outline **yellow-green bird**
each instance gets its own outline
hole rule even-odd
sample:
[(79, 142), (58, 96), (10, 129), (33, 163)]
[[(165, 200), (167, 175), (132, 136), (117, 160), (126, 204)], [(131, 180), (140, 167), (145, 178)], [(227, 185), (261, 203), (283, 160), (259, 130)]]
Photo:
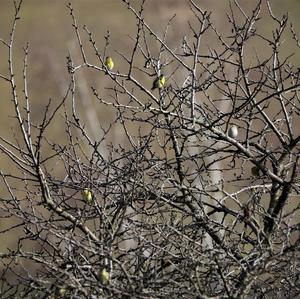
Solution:
[(88, 188), (86, 188), (82, 190), (82, 196), (85, 201), (89, 204), (91, 204), (93, 201), (93, 195), (92, 191)]
[(104, 63), (108, 70), (111, 71), (113, 69), (114, 65), (113, 59), (109, 56), (107, 56)]
[(63, 288), (60, 288), (58, 292), (60, 296), (63, 296), (61, 297), (65, 296), (66, 292), (67, 291), (65, 287), (61, 287)]
[(108, 271), (104, 268), (100, 270), (99, 275), (100, 280), (103, 285), (107, 285), (108, 284), (110, 279), (110, 275)]
[(159, 88), (159, 89), (163, 87), (165, 84), (166, 80), (163, 74), (162, 73), (159, 77), (154, 80), (153, 85), (151, 89), (151, 90), (155, 90), (153, 89)]

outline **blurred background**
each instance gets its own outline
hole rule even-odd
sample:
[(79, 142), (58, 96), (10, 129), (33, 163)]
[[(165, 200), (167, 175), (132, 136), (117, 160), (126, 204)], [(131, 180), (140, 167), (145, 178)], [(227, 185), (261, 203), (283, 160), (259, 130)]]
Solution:
[[(66, 65), (66, 58), (69, 50), (77, 64), (81, 63), (81, 59), (69, 12), (66, 6), (69, 1), (59, 0), (24, 0), (21, 13), (21, 18), (18, 23), (15, 37), (14, 60), (17, 79), (21, 79), (22, 61), (24, 54), (23, 49), (28, 42), (30, 47), (28, 77), (29, 92), (33, 115), (33, 121), (39, 121), (46, 103), (51, 98), (54, 103), (58, 103), (65, 93), (68, 85), (68, 77)], [(101, 52), (104, 45), (104, 36), (110, 31), (111, 38), (109, 50), (117, 65), (120, 57), (116, 54), (115, 49), (125, 53), (131, 51), (133, 42), (128, 35), (134, 36), (137, 22), (127, 9), (125, 4), (120, 0), (71, 0), (79, 26), (86, 25), (93, 34)], [(188, 0), (152, 0), (146, 2), (145, 10), (146, 20), (161, 36), (169, 19), (176, 14), (169, 32), (169, 43), (173, 46), (179, 45), (187, 28), (187, 23), (192, 17)], [(214, 20), (219, 31), (224, 32), (229, 27), (227, 21), (228, 1), (210, 0), (194, 0), (204, 10), (211, 11)], [(10, 91), (8, 83), (0, 79), (0, 96), (1, 100), (0, 119), (0, 132), (2, 136), (10, 136), (8, 128), (12, 125), (11, 121), (12, 107), (9, 103)], [(294, 23), (295, 30), (299, 32), (300, 24), (300, 0), (274, 0), (270, 2), (274, 12), (279, 18), (283, 13), (290, 12), (290, 21)], [(12, 0), (0, 0), (0, 38), (7, 40), (11, 29), (14, 10)], [(91, 84), (98, 89), (105, 87), (109, 84), (109, 79), (94, 72), (87, 72), (82, 74), (81, 81), (81, 90), (85, 91), (80, 97), (91, 96), (90, 88)], [(261, 29), (263, 33), (271, 32), (275, 22), (269, 17), (263, 18), (266, 14), (266, 5), (264, 5), (265, 11), (262, 12)], [(7, 74), (7, 49), (1, 44), (0, 49), (0, 74)], [(238, 2), (249, 13), (257, 1), (242, 0)], [(95, 107), (99, 117), (104, 123), (109, 115), (102, 110)], [(51, 135), (58, 137), (61, 133), (61, 127), (57, 125), (52, 128)], [(284, 55), (294, 51), (289, 46), (289, 39), (283, 49)], [(82, 31), (83, 42), (87, 41), (86, 34)], [(91, 51), (92, 62), (98, 64)], [(0, 166), (4, 163), (3, 157), (0, 156)], [(135, 5), (141, 1), (130, 1)], [(203, 41), (204, 44), (211, 41)], [(19, 85), (23, 84), (19, 80)]]
[[(59, 103), (65, 94), (68, 86), (69, 80), (66, 64), (66, 57), (70, 51), (77, 65), (82, 62), (78, 48), (75, 33), (72, 27), (72, 19), (66, 6), (69, 1), (59, 0), (24, 0), (15, 36), (14, 49), (14, 61), (16, 77), (21, 92), (22, 88), (22, 66), (24, 55), (23, 49), (29, 42), (28, 73), (28, 84), (30, 100), (32, 111), (32, 122), (40, 123), (46, 105), (51, 97), (53, 103)], [(105, 41), (104, 37), (110, 30), (110, 42), (108, 51), (114, 58), (116, 65), (122, 60), (115, 50), (127, 53), (132, 49), (133, 43), (129, 36), (134, 36), (136, 29), (136, 20), (121, 0), (71, 0), (80, 29), (86, 25), (93, 35), (102, 54)], [(175, 15), (169, 33), (168, 43), (174, 48), (179, 45), (188, 27), (187, 23), (192, 17), (188, 0), (147, 0), (145, 8), (145, 20), (161, 37), (170, 18)], [(86, 101), (92, 103), (93, 111), (100, 125), (108, 125), (113, 117), (110, 111), (97, 104), (89, 87), (92, 86), (101, 91), (102, 98), (108, 95), (106, 88), (111, 86), (109, 78), (94, 71), (80, 71), (77, 78), (80, 89), (78, 105), (79, 116), (84, 120), (87, 116), (88, 111), (85, 106)], [(10, 88), (7, 82), (0, 80), (0, 135), (14, 141), (12, 134), (16, 125), (13, 118), (14, 111), (10, 99)], [(228, 9), (228, 1), (212, 0), (193, 0), (204, 10), (211, 11), (213, 20), (220, 33), (229, 34), (229, 28), (226, 13)], [(300, 34), (300, 0), (271, 0), (271, 4), (274, 14), (279, 17), (288, 11), (290, 15), (290, 22), (293, 22), (295, 30)], [(8, 40), (14, 14), (13, 0), (0, 0), (0, 38)], [(63, 125), (63, 117), (58, 116), (56, 120), (48, 130), (47, 135), (49, 139), (61, 144), (66, 143)], [(267, 14), (267, 7), (264, 3), (259, 29), (262, 33), (271, 35), (274, 27), (274, 22)], [(7, 50), (1, 43), (0, 48), (0, 74), (7, 75), (8, 62)], [(289, 55), (295, 51), (294, 44), (288, 38), (282, 49), (282, 55)], [(87, 45), (90, 62), (97, 64), (97, 59), (93, 56), (93, 52), (87, 42), (87, 37), (82, 29), (81, 33), (83, 41)], [(239, 2), (246, 12), (251, 12), (257, 1), (241, 0)], [(0, 169), (10, 169), (10, 162), (4, 155), (0, 154)], [(1, 241), (0, 250), (10, 245)], [(142, 1), (136, 0), (131, 2), (135, 6)], [(253, 46), (259, 50), (263, 49), (259, 44)], [(293, 58), (295, 62), (300, 59), (299, 54)], [(211, 46), (212, 41), (202, 41)], [(116, 132), (115, 140), (119, 139)]]
[[(28, 41), (30, 47), (28, 77), (29, 90), (34, 120), (42, 116), (40, 112), (50, 98), (56, 103), (64, 95), (68, 81), (66, 65), (66, 57), (70, 51), (77, 64), (81, 62), (70, 15), (66, 6), (69, 1), (59, 0), (24, 0), (22, 10), (15, 37), (14, 55), (17, 78), (20, 78), (23, 58), (23, 49)], [(132, 49), (132, 42), (128, 36), (134, 36), (136, 21), (126, 8), (125, 4), (120, 0), (72, 0), (72, 5), (80, 27), (86, 25), (93, 34), (101, 51), (104, 44), (104, 37), (109, 29), (111, 36), (111, 43), (109, 49), (117, 63), (119, 57), (113, 50), (126, 51)], [(169, 32), (170, 43), (175, 46), (181, 41), (187, 27), (187, 22), (192, 16), (188, 0), (153, 0), (146, 1), (145, 12), (147, 22), (161, 35), (169, 19), (176, 14)], [(229, 28), (226, 13), (229, 1), (209, 0), (194, 0), (204, 10), (211, 11), (217, 28), (221, 32)], [(284, 13), (288, 12), (296, 30), (300, 28), (300, 0), (272, 0), (271, 3), (274, 13), (279, 17)], [(7, 83), (0, 79), (0, 92), (1, 102), (0, 117), (0, 134), (7, 134), (10, 123), (9, 117), (4, 117), (12, 114), (8, 102), (10, 91)], [(14, 10), (12, 0), (0, 0), (0, 38), (7, 39), (10, 32)], [(105, 87), (109, 83), (106, 78), (100, 76), (93, 71), (83, 75), (88, 86), (92, 85), (97, 88)], [(0, 45), (0, 74), (7, 74), (7, 49)], [(260, 28), (264, 33), (271, 32), (274, 21), (268, 17), (261, 20), (262, 28)], [(238, 2), (249, 13), (257, 1), (242, 0)], [(288, 41), (284, 48), (285, 53), (290, 53)], [(55, 136), (61, 131), (59, 127), (52, 130)], [(86, 35), (82, 32), (83, 41), (87, 41)], [(101, 119), (108, 114), (103, 114), (99, 111)], [(137, 4), (141, 1), (135, 0), (132, 4)], [(266, 12), (266, 4), (265, 9), (262, 13), (262, 18)]]

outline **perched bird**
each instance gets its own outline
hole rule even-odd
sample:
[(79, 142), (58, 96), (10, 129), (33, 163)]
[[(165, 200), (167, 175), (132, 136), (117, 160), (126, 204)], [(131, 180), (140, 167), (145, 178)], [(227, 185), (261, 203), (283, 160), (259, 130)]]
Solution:
[(228, 130), (228, 136), (234, 139), (238, 136), (238, 129), (236, 125), (231, 126)]
[(93, 201), (93, 196), (92, 191), (88, 188), (86, 188), (82, 190), (82, 196), (85, 201), (89, 204), (91, 204)]
[(110, 279), (110, 275), (108, 271), (104, 268), (100, 270), (99, 275), (100, 280), (103, 285), (107, 285), (108, 284)]
[(65, 287), (61, 287), (58, 292), (61, 297), (64, 297), (66, 293), (66, 291), (67, 291)]
[(113, 68), (114, 67), (114, 63), (111, 57), (109, 56), (107, 56), (104, 63), (108, 70), (111, 71)]
[(152, 90), (157, 89), (155, 88), (159, 88), (159, 89), (163, 87), (165, 84), (166, 79), (165, 78), (163, 74), (162, 73), (159, 77), (154, 80), (153, 85), (151, 89)]
[(251, 169), (251, 171), (252, 175), (256, 177), (259, 176), (260, 172), (259, 168), (257, 166), (253, 166)]

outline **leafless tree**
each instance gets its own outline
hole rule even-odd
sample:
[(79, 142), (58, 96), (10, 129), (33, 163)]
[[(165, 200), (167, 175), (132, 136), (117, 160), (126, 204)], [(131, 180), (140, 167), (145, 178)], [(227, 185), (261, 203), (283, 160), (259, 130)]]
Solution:
[[(13, 105), (17, 128), (8, 139), (0, 136), (0, 150), (11, 162), (11, 169), (1, 171), (1, 217), (15, 220), (13, 226), (1, 228), (1, 233), (16, 233), (19, 237), (17, 246), (1, 253), (1, 298), (295, 298), (300, 295), (299, 268), (299, 129), (299, 66), (293, 64), (293, 55), (285, 57), (281, 54), (283, 39), (291, 38), (298, 52), (300, 45), (297, 35), (286, 14), (279, 18), (274, 15), (269, 3), (258, 1), (249, 13), (236, 1), (230, 3), (226, 22), (231, 34), (223, 36), (211, 20), (211, 13), (203, 10), (193, 1), (189, 2), (193, 17), (188, 24), (189, 30), (176, 47), (168, 43), (168, 33), (174, 18), (169, 21), (162, 34), (153, 30), (144, 17), (145, 1), (122, 0), (120, 4), (136, 19), (136, 31), (131, 34), (132, 48), (111, 51), (109, 34), (101, 41), (96, 40), (89, 28), (80, 26), (71, 4), (68, 6), (80, 55), (68, 54), (69, 87), (58, 105), (47, 103), (41, 123), (33, 123), (31, 103), (27, 88), (27, 60), (30, 48), (24, 47), (23, 82), (16, 82), (13, 49), (22, 1), (14, 0), (15, 14), (9, 40), (0, 39), (2, 46), (8, 50), (8, 72), (0, 76), (10, 87), (12, 99), (1, 99), (1, 105)], [(78, 91), (81, 69), (91, 69), (110, 78), (109, 97), (103, 97), (97, 87), (89, 86), (97, 104), (114, 110), (114, 119), (107, 128), (90, 112), (84, 120), (78, 112)], [(47, 136), (49, 127), (61, 115), (64, 119), (66, 140), (50, 140)], [(261, 9), (266, 9), (274, 24), (271, 37), (257, 32), (257, 25), (262, 26)], [(105, 65), (105, 58), (108, 54), (122, 61), (122, 73), (116, 64), (111, 71)], [(163, 87), (151, 90), (152, 82), (163, 73), (167, 81)], [(212, 37), (218, 41), (216, 47), (206, 48), (202, 40)], [(253, 50), (257, 41), (266, 49), (263, 53)], [(59, 174), (52, 170), (58, 164), (62, 166)], [(89, 47), (96, 57), (90, 57)]]

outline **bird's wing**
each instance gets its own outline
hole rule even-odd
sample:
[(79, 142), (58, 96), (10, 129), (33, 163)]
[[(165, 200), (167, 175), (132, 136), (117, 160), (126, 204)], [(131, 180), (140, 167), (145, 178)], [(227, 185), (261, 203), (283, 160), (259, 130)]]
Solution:
[(153, 82), (153, 84), (151, 90), (152, 90), (158, 87), (157, 86), (158, 79), (155, 79)]

